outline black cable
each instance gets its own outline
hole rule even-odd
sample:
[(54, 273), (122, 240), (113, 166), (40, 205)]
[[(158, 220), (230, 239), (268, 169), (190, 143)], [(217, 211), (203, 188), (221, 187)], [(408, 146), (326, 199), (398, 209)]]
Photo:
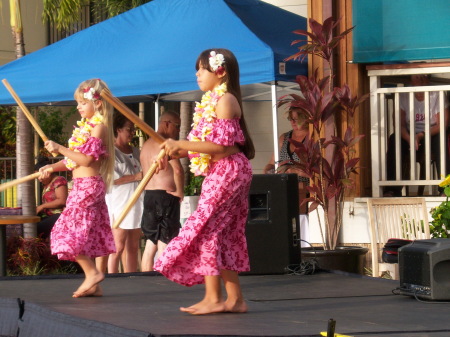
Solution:
[(313, 275), (317, 267), (317, 261), (313, 260), (308, 260), (310, 261), (303, 261), (299, 264), (294, 264), (288, 265), (285, 269), (287, 274), (292, 275)]
[[(399, 287), (392, 289), (392, 293), (395, 295), (402, 295), (413, 296), (418, 302), (430, 304), (449, 304), (450, 302), (448, 301), (444, 301), (426, 300), (420, 299), (418, 296), (419, 292), (415, 290), (413, 292), (411, 289), (407, 289)], [(405, 294), (401, 292), (403, 291), (408, 293), (409, 294)], [(400, 292), (395, 292), (398, 291)]]
[[(300, 264), (294, 264), (288, 265), (285, 269), (286, 273), (290, 275), (312, 275), (318, 268), (318, 264), (317, 259), (313, 258), (311, 259), (306, 260), (308, 261), (303, 261), (302, 260)], [(307, 243), (313, 250), (314, 254), (316, 254), (316, 250), (315, 249), (310, 242), (307, 241), (302, 239), (297, 239), (297, 241)]]

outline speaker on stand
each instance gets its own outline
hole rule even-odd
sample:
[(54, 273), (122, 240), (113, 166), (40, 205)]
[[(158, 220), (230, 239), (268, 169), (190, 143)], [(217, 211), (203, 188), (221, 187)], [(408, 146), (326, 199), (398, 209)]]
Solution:
[(251, 270), (248, 274), (284, 274), (288, 266), (294, 264), (300, 264), (301, 259), (299, 218), (298, 179), (297, 174), (255, 174), (252, 181), (249, 196), (249, 212), (246, 233), (250, 262)]

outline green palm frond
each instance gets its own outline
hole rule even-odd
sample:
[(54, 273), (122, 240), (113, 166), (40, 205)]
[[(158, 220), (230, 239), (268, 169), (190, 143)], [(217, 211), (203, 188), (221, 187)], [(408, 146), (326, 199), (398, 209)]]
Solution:
[(89, 4), (89, 0), (43, 0), (44, 7), (42, 17), (44, 22), (49, 22), (55, 26), (59, 30), (63, 30), (68, 29), (75, 23), (79, 22), (80, 14), (81, 10), (83, 6)]
[(151, 1), (151, 0), (79, 0), (43, 0), (44, 6), (42, 17), (44, 22), (49, 22), (55, 26), (59, 30), (67, 30), (76, 23), (80, 22), (80, 14), (84, 6), (90, 6), (91, 13), (94, 18), (93, 22), (98, 22), (117, 15)]
[(107, 17), (112, 17), (139, 6), (150, 1), (148, 0), (97, 0), (92, 3), (94, 12), (95, 15), (99, 15), (106, 14)]

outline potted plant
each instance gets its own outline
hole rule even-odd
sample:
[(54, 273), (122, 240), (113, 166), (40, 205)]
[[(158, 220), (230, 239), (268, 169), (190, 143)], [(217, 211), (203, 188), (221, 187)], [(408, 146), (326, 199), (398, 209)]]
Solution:
[(201, 187), (204, 179), (206, 177), (202, 176), (196, 176), (192, 173), (190, 173), (189, 179), (189, 183), (185, 186), (184, 191), (185, 196), (199, 196), (201, 191)]
[(196, 176), (190, 172), (189, 175), (189, 183), (185, 186), (184, 191), (184, 196), (183, 200), (181, 204), (180, 215), (180, 221), (182, 226), (191, 213), (195, 211), (197, 207), (202, 184), (205, 177), (203, 176)]
[(443, 192), (446, 196), (446, 200), (436, 207), (432, 208), (430, 211), (432, 218), (430, 225), (430, 232), (431, 238), (450, 238), (450, 203), (449, 199), (450, 195), (450, 174), (439, 184), (439, 187), (444, 188)]
[[(301, 60), (309, 55), (315, 55), (321, 57), (329, 69), (329, 75), (319, 79), (317, 69), (309, 77), (303, 76), (297, 76), (296, 81), (299, 85), (302, 95), (292, 94), (283, 96), (278, 103), (278, 107), (286, 105), (297, 110), (301, 116), (299, 122), (310, 124), (310, 135), (301, 143), (293, 141), (299, 160), (291, 162), (298, 170), (299, 174), (310, 179), (310, 184), (307, 188), (310, 195), (303, 203), (309, 203), (309, 213), (321, 207), (323, 211), (323, 224), (319, 221), (324, 251), (331, 251), (337, 249), (339, 234), (342, 224), (345, 192), (354, 187), (355, 182), (352, 177), (357, 171), (360, 158), (356, 157), (354, 147), (365, 135), (353, 135), (352, 125), (355, 112), (359, 105), (367, 98), (368, 94), (361, 97), (352, 96), (349, 86), (345, 84), (338, 88), (333, 85), (334, 79), (332, 59), (333, 51), (338, 45), (354, 27), (349, 29), (338, 35), (333, 36), (333, 31), (339, 22), (330, 17), (324, 21), (323, 25), (313, 19), (309, 19), (310, 32), (298, 29), (294, 33), (308, 38), (303, 40), (294, 40), (292, 44), (307, 42), (298, 48), (298, 52), (285, 60)], [(341, 134), (336, 126), (336, 121), (347, 121), (347, 130)]]

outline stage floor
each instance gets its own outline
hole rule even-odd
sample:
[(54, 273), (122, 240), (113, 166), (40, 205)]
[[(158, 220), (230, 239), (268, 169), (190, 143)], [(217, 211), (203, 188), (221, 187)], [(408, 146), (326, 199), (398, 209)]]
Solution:
[[(450, 304), (438, 302), (421, 302), (410, 296), (395, 295), (391, 292), (399, 285), (398, 281), (379, 279), (339, 273), (318, 272), (313, 275), (241, 275), (242, 288), (249, 307), (249, 312), (244, 314), (218, 314), (202, 316), (193, 316), (179, 311), (179, 306), (188, 306), (202, 299), (204, 286), (187, 288), (171, 282), (156, 273), (140, 273), (124, 276), (109, 275), (102, 284), (104, 297), (75, 299), (70, 296), (82, 281), (81, 277), (65, 278), (1, 278), (0, 283), (0, 336), (16, 336), (19, 327), (19, 337), (44, 337), (166, 336), (319, 336), (321, 332), (326, 332), (329, 319), (336, 320), (336, 333), (352, 336), (384, 336), (439, 337), (450, 336)], [(20, 312), (17, 298), (24, 302), (24, 313), (22, 319), (18, 320)]]

